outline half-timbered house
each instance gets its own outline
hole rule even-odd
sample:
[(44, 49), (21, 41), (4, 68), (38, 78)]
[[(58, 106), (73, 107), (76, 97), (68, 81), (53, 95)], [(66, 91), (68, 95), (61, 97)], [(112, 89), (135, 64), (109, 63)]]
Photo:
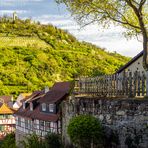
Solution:
[(16, 113), (16, 141), (17, 143), (22, 140), (25, 136), (32, 133), (36, 133), (39, 137), (44, 138), (45, 135), (49, 132), (57, 133), (60, 134), (61, 132), (61, 110), (60, 105), (63, 99), (64, 99), (69, 95), (71, 88), (71, 83), (69, 82), (57, 82), (59, 83), (55, 83), (53, 87), (48, 91), (47, 90), (47, 89), (41, 91), (37, 91), (32, 94), (32, 95), (28, 97), (28, 99), (24, 101), (22, 106)]
[(13, 132), (15, 129), (15, 118), (13, 114), (14, 114), (14, 110), (9, 107), (6, 103), (0, 103), (0, 139), (2, 139), (9, 133)]

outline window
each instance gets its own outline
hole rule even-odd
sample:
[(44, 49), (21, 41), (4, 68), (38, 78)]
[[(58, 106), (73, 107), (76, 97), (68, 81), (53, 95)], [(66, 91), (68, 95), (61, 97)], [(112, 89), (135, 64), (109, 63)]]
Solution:
[(29, 126), (28, 121), (30, 120), (25, 119), (25, 128), (28, 129), (29, 129)]
[(0, 119), (3, 119), (3, 115), (0, 115)]
[(44, 103), (42, 103), (42, 111), (46, 111), (46, 104)]
[(31, 120), (28, 120), (28, 129), (31, 129)]
[(5, 125), (1, 125), (0, 127), (0, 131), (4, 131), (5, 129)]
[(46, 122), (45, 129), (46, 131), (50, 131), (50, 122)]
[(24, 101), (23, 103), (23, 109), (27, 108), (26, 107), (26, 103)]
[(22, 118), (18, 117), (18, 126), (21, 126), (21, 119)]
[(40, 119), (39, 126), (40, 130), (44, 130), (44, 121), (41, 121)]
[(30, 126), (30, 130), (33, 130), (33, 121), (31, 119), (29, 124)]
[(33, 111), (33, 103), (30, 103), (30, 110)]
[(49, 112), (54, 112), (54, 104), (49, 104)]

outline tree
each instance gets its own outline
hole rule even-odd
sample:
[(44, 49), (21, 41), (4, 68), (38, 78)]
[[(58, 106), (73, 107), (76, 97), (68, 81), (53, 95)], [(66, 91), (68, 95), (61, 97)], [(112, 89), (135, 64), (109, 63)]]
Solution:
[(126, 28), (127, 30), (128, 35), (133, 35), (142, 34), (143, 38), (143, 51), (144, 49), (143, 64), (144, 68), (148, 71), (148, 34), (147, 30), (148, 24), (148, 5), (145, 0), (55, 0), (59, 3), (65, 3), (68, 8), (72, 14), (73, 15), (74, 15), (77, 21), (82, 24), (87, 25), (96, 22), (104, 25), (109, 24), (111, 23), (109, 22), (113, 22)]
[(78, 115), (80, 116), (73, 117), (70, 121), (70, 122), (68, 126), (68, 135), (69, 135), (72, 142), (76, 145), (81, 148), (90, 148), (92, 144), (97, 145), (99, 145), (103, 143), (103, 139), (102, 138), (103, 136), (103, 132), (101, 124), (99, 121), (99, 120), (92, 116), (88, 115)]

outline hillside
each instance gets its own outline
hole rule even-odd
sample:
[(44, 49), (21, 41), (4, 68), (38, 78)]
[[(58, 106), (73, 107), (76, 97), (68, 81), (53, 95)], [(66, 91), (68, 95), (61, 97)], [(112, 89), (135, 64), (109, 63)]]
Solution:
[(117, 69), (126, 63), (130, 59), (115, 53), (111, 53), (107, 52), (102, 49), (91, 44), (90, 43), (80, 42), (74, 37), (70, 34), (63, 30), (57, 28), (51, 25), (42, 25), (38, 22), (39, 23), (32, 23), (29, 19), (23, 20), (16, 20), (14, 23), (11, 18), (4, 17), (0, 19), (0, 79), (0, 95), (13, 94), (15, 95), (21, 92), (26, 92), (31, 91), (42, 88), (47, 85), (50, 86), (56, 81), (68, 80), (72, 80), (74, 76), (94, 76), (98, 75), (114, 73)]

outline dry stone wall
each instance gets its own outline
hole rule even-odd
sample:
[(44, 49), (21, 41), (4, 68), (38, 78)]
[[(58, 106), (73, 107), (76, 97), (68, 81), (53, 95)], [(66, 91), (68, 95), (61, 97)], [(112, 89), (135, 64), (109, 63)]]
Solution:
[(101, 120), (102, 124), (109, 129), (115, 131), (117, 138), (118, 136), (119, 143), (117, 147), (122, 148), (148, 148), (148, 99), (130, 99), (124, 98), (126, 99), (110, 99), (102, 98), (104, 99), (94, 98), (89, 98), (83, 97), (85, 98), (80, 97), (82, 98), (75, 98), (74, 100), (66, 101), (64, 102), (65, 106), (64, 105), (65, 109), (63, 113), (63, 132), (63, 138), (69, 142), (69, 138), (67, 139), (68, 136), (66, 132), (69, 121), (72, 117), (78, 114), (90, 114)]

